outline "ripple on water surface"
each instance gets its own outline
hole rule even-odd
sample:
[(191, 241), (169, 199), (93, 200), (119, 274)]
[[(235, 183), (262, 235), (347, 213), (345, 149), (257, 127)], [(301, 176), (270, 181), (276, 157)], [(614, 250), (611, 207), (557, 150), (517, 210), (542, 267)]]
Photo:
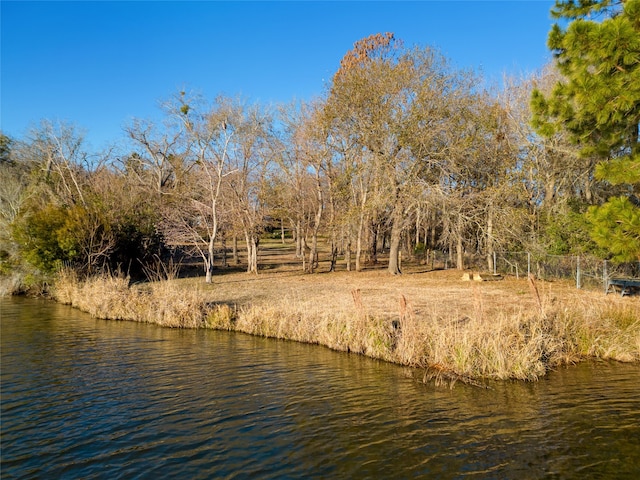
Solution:
[(491, 391), (458, 385), (453, 390), (416, 383), (403, 368), (317, 347), (223, 332), (172, 330), (141, 324), (96, 320), (64, 306), (30, 299), (1, 299), (2, 444), (1, 478), (414, 478), (419, 476), (442, 478), (640, 478), (640, 370), (639, 366), (599, 363), (559, 370), (535, 383), (495, 383)]

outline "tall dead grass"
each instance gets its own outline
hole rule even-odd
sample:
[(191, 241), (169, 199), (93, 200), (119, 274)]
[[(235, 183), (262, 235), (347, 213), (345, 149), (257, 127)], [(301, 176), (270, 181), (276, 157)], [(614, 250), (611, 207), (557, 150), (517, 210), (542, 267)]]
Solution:
[(53, 292), (53, 298), (62, 303), (71, 305), (98, 318), (124, 320), (152, 323), (167, 327), (182, 328), (194, 328), (206, 326), (206, 321), (209, 309), (197, 289), (186, 290), (178, 289), (168, 280), (159, 281), (140, 285), (130, 285), (130, 279), (123, 275), (101, 275), (81, 281), (72, 271), (63, 271), (58, 275)]
[(524, 313), (516, 317), (503, 316), (489, 320), (474, 318), (444, 318), (428, 314), (417, 317), (406, 297), (400, 296), (398, 314), (394, 317), (378, 317), (362, 311), (357, 302), (351, 311), (345, 309), (326, 311), (289, 301), (277, 306), (248, 307), (239, 312), (234, 329), (255, 335), (321, 344), (336, 350), (354, 352), (391, 362), (414, 367), (435, 368), (451, 377), (470, 378), (520, 379), (533, 380), (543, 375), (550, 368), (561, 363), (576, 360), (576, 356), (567, 354), (563, 339), (557, 338), (553, 321), (528, 317)]
[[(534, 279), (529, 279), (529, 294), (524, 290), (497, 290), (472, 284), (471, 291), (445, 284), (416, 306), (412, 297), (429, 290), (422, 286), (405, 294), (400, 289), (367, 287), (367, 281), (353, 289), (340, 285), (322, 295), (312, 276), (291, 279), (279, 286), (278, 294), (264, 295), (259, 283), (239, 280), (231, 287), (218, 286), (198, 288), (197, 284), (163, 279), (143, 285), (131, 285), (128, 278), (121, 276), (103, 276), (82, 281), (65, 271), (56, 282), (55, 297), (59, 302), (70, 304), (97, 317), (148, 322), (171, 327), (195, 328), (199, 327), (237, 331), (261, 336), (323, 345), (338, 351), (352, 352), (403, 365), (419, 367), (449, 379), (510, 379), (535, 380), (553, 368), (593, 357), (628, 362), (640, 362), (640, 310), (636, 300), (561, 292), (564, 301), (558, 300), (558, 293), (538, 286)], [(460, 303), (436, 301), (451, 289)], [(250, 288), (253, 296), (237, 304), (229, 300), (232, 295), (246, 295)], [(227, 301), (219, 300), (223, 293)], [(266, 278), (265, 285), (274, 281)]]
[(610, 297), (596, 303), (592, 298), (579, 302), (572, 301), (570, 306), (558, 304), (552, 296), (541, 294), (534, 280), (530, 278), (531, 301), (509, 311), (494, 309), (487, 313), (485, 305), (489, 300), (485, 299), (479, 287), (473, 286), (473, 305), (466, 316), (457, 311), (445, 316), (435, 303), (431, 310), (416, 311), (407, 296), (400, 294), (397, 300), (397, 312), (383, 315), (370, 311), (361, 289), (355, 289), (330, 305), (301, 296), (289, 295), (276, 302), (242, 307), (223, 328), (262, 336), (320, 344), (336, 350), (353, 352), (399, 364), (432, 369), (449, 378), (474, 379), (478, 378), (536, 380), (551, 369), (593, 357), (623, 361), (640, 361), (640, 321), (636, 304), (626, 304)]

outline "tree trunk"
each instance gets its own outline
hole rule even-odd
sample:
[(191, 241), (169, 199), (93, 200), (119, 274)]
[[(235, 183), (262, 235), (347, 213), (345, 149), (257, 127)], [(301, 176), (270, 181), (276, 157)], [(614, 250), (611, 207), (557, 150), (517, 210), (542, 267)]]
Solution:
[(543, 186), (544, 190), (544, 194), (543, 205), (544, 207), (548, 207), (552, 205), (555, 197), (556, 197), (556, 180), (553, 176), (549, 178), (548, 177)]
[(296, 258), (303, 258), (304, 256), (303, 245), (303, 238), (301, 230), (301, 222), (299, 218), (296, 222), (295, 226), (296, 248)]
[(206, 275), (205, 280), (208, 284), (212, 283), (212, 278), (214, 255), (214, 245), (215, 237), (211, 236), (208, 243), (208, 247), (207, 258), (205, 259), (205, 263)]
[(458, 221), (457, 235), (456, 254), (457, 256), (456, 261), (456, 265), (458, 270), (464, 270), (463, 247), (463, 239), (462, 218), (460, 215)]
[(254, 273), (258, 275), (258, 255), (260, 239), (257, 235), (254, 240), (252, 256), (252, 268)]
[(376, 222), (372, 222), (371, 229), (370, 261), (374, 265), (378, 264), (377, 257), (378, 248), (377, 246), (379, 230), (379, 227)]
[(227, 266), (227, 257), (226, 238), (226, 234), (223, 234), (221, 237), (222, 260), (222, 266), (226, 268)]
[(336, 243), (332, 243), (331, 250), (330, 271), (333, 272), (335, 271), (338, 253), (338, 247)]
[(302, 261), (302, 268), (303, 272), (307, 273), (306, 260), (306, 251), (307, 247), (306, 243), (306, 239), (303, 238), (302, 253), (301, 257)]
[(431, 214), (431, 219), (430, 238), (429, 243), (430, 248), (435, 249), (436, 247), (435, 238), (436, 240), (436, 213), (435, 209), (434, 209)]
[(389, 259), (388, 272), (395, 275), (401, 274), (400, 255), (400, 248), (401, 244), (403, 220), (402, 215), (402, 206), (397, 198), (395, 207), (394, 205), (394, 210), (392, 214), (392, 221), (389, 248)]
[(391, 231), (389, 250), (389, 259), (388, 272), (395, 275), (401, 274), (400, 265), (400, 255), (401, 233), (401, 228), (397, 221), (394, 221), (392, 226)]
[(363, 230), (362, 226), (358, 229), (356, 241), (355, 260), (355, 271), (362, 271), (362, 242)]
[(317, 231), (314, 229), (312, 236), (311, 246), (309, 250), (307, 269), (308, 273), (313, 273), (315, 268), (316, 268), (318, 263), (317, 244)]
[(404, 247), (403, 249), (406, 253), (406, 258), (410, 260), (412, 260), (415, 258), (414, 255), (415, 250), (411, 240), (411, 236), (408, 234), (403, 238), (405, 239), (404, 243)]
[(246, 231), (245, 233), (247, 256), (247, 273), (258, 273), (257, 264), (257, 254), (259, 239), (257, 235), (252, 232)]
[(362, 270), (362, 264), (361, 264), (363, 236), (365, 227), (366, 220), (364, 211), (362, 211), (360, 216), (357, 233), (356, 241), (355, 264), (355, 270), (359, 272)]
[(318, 267), (318, 254), (317, 250), (318, 242), (318, 234), (324, 206), (324, 196), (320, 179), (318, 172), (316, 175), (316, 195), (318, 203), (317, 210), (315, 214), (312, 235), (312, 242), (309, 254), (309, 262), (308, 269), (309, 273), (313, 273), (314, 269)]
[(247, 244), (248, 260), (247, 273), (253, 273), (258, 274), (258, 263), (257, 259), (259, 243), (259, 238), (256, 234), (247, 235)]
[(238, 252), (238, 248), (237, 235), (233, 235), (232, 249), (232, 253), (233, 263), (237, 266), (240, 262)]
[(248, 231), (245, 230), (244, 234), (245, 238), (245, 249), (247, 253), (247, 272), (251, 272), (250, 266), (251, 262), (251, 242)]
[(420, 243), (420, 238), (421, 218), (421, 212), (420, 208), (416, 208), (416, 224), (415, 229), (416, 227), (415, 236), (415, 248), (416, 246), (417, 248)]
[(487, 264), (490, 272), (494, 272), (494, 250), (493, 227), (493, 211), (491, 205), (489, 208), (487, 222)]

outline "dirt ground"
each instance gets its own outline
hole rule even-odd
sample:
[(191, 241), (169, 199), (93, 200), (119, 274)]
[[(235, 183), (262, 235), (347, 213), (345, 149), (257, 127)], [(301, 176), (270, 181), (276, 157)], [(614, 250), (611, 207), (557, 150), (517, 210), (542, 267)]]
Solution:
[(615, 294), (606, 295), (602, 290), (577, 289), (571, 281), (536, 281), (532, 283), (525, 278), (506, 277), (500, 280), (484, 281), (463, 281), (464, 271), (453, 269), (443, 270), (442, 265), (428, 266), (404, 261), (402, 267), (403, 275), (390, 275), (386, 270), (386, 258), (381, 256), (377, 265), (367, 265), (362, 272), (347, 271), (344, 259), (340, 258), (334, 272), (329, 271), (329, 261), (322, 258), (315, 274), (303, 273), (301, 260), (296, 258), (293, 244), (273, 241), (261, 246), (259, 258), (259, 274), (250, 274), (242, 271), (242, 258), (240, 266), (216, 267), (212, 284), (206, 284), (203, 277), (185, 278), (178, 281), (186, 288), (196, 288), (204, 292), (211, 302), (240, 306), (251, 305), (293, 303), (315, 309), (340, 308), (364, 308), (366, 313), (377, 316), (394, 317), (406, 309), (417, 317), (432, 318), (463, 319), (469, 317), (490, 319), (497, 315), (535, 312), (543, 308), (573, 308), (576, 304), (601, 306), (623, 304), (637, 308), (640, 319), (640, 295), (621, 297)]

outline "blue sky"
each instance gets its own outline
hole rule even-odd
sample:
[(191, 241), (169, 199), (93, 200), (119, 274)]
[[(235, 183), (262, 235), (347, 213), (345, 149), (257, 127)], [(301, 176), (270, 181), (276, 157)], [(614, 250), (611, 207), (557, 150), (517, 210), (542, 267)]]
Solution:
[(1, 43), (0, 124), (4, 133), (19, 138), (42, 119), (70, 121), (85, 131), (91, 148), (98, 149), (122, 139), (122, 127), (133, 118), (159, 118), (159, 103), (182, 89), (199, 92), (210, 99), (221, 93), (267, 104), (309, 99), (322, 94), (343, 56), (357, 40), (374, 33), (391, 31), (407, 45), (433, 46), (440, 50), (456, 67), (482, 71), (487, 80), (499, 80), (503, 73), (523, 76), (539, 69), (551, 58), (545, 43), (552, 21), (549, 14), (553, 0), (468, 1), (356, 2), (327, 1), (252, 2), (195, 1), (191, 2), (157, 1), (118, 2), (114, 1), (38, 2), (1, 0)]

